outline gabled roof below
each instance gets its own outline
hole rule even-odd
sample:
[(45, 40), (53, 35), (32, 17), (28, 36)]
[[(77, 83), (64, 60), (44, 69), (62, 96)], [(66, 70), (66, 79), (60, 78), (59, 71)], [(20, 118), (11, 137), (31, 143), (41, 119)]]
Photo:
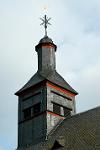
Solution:
[(50, 72), (44, 71), (46, 72), (40, 72), (38, 71), (24, 86), (24, 87), (19, 90), (19, 91), (15, 93), (17, 95), (27, 89), (45, 80), (47, 80), (59, 86), (72, 92), (73, 93), (78, 94), (64, 79), (55, 71)]
[(63, 140), (63, 144), (62, 141), (60, 145), (56, 150), (100, 150), (100, 107), (98, 107), (96, 108), (83, 113), (77, 114), (73, 116), (70, 118), (66, 119), (60, 124), (59, 125), (54, 132), (50, 135), (49, 135), (47, 140), (36, 145), (30, 147), (19, 149), (18, 150), (54, 150), (55, 141), (59, 141), (59, 139), (61, 139)]

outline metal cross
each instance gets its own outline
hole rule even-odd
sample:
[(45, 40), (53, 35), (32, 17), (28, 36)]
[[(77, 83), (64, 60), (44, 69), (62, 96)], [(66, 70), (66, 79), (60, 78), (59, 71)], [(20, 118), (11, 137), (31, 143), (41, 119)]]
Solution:
[(51, 25), (51, 23), (49, 23), (49, 20), (51, 20), (51, 18), (47, 18), (46, 14), (43, 18), (39, 18), (43, 21), (40, 25), (43, 25), (45, 29), (45, 36), (47, 36), (47, 29), (48, 25)]

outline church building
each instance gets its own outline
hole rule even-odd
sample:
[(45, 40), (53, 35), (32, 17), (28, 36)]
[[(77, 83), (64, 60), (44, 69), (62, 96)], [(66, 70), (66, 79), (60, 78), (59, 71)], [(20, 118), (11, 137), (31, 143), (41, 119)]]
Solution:
[(45, 35), (39, 42), (35, 48), (36, 53), (37, 51), (38, 61), (38, 69), (36, 73), (31, 78), (20, 90), (15, 93), (18, 97), (18, 145), (17, 150), (100, 150), (100, 107), (96, 108), (80, 114), (76, 114), (75, 96), (78, 94), (64, 79), (56, 70), (56, 55), (57, 47), (54, 43), (52, 39), (48, 37), (47, 32), (47, 27), (50, 23), (49, 22), (50, 18), (48, 19), (46, 14), (42, 20), (42, 24), (45, 28)]

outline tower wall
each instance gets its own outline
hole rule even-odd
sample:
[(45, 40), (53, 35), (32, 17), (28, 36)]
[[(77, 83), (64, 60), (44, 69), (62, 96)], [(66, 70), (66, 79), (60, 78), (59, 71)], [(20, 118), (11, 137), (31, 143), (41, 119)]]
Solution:
[[(27, 145), (35, 144), (45, 139), (46, 137), (46, 130), (47, 126), (46, 115), (46, 87), (44, 86), (41, 87), (35, 88), (28, 91), (29, 92), (22, 93), (24, 94), (19, 97), (19, 103), (18, 120), (18, 147), (29, 146)], [(28, 109), (31, 109), (31, 116), (27, 118), (24, 118), (24, 111)], [(40, 103), (40, 112), (36, 114), (34, 114), (33, 109), (34, 111), (34, 106)]]
[[(55, 88), (48, 86), (47, 87), (47, 111), (48, 109), (47, 118), (47, 133), (48, 133), (59, 123), (65, 118), (75, 114), (76, 113), (75, 104), (75, 96), (72, 95), (72, 96), (68, 94), (66, 94), (58, 90), (54, 87)], [(53, 109), (53, 104), (56, 104), (60, 106), (60, 114), (55, 114), (54, 110)], [(70, 112), (69, 116), (65, 116), (64, 113), (64, 109), (62, 108), (67, 108)]]
[(41, 71), (48, 71), (55, 70), (56, 66), (55, 61), (55, 49), (53, 47), (49, 46), (44, 45), (46, 46), (41, 46), (38, 50), (38, 70)]
[[(64, 111), (63, 108), (68, 108), (68, 109), (71, 113), (70, 112), (70, 116), (74, 114), (75, 114), (75, 96), (74, 96), (70, 94), (64, 93), (61, 89), (57, 87), (57, 90), (55, 85), (49, 84), (47, 82), (37, 86), (31, 89), (19, 96), (19, 104), (18, 131), (18, 147), (28, 146), (29, 145), (33, 145), (42, 141), (46, 139), (47, 135), (51, 132), (54, 127), (64, 119), (67, 117), (64, 115)], [(24, 117), (24, 110), (26, 110), (28, 108), (32, 108), (39, 103), (41, 104), (40, 112), (39, 113), (35, 115), (33, 114), (30, 118), (26, 119)], [(60, 106), (60, 114), (58, 114), (55, 112), (54, 111), (53, 104), (56, 104)]]
[(40, 115), (39, 116), (32, 119), (24, 122), (25, 123), (20, 123), (18, 127), (19, 132), (18, 137), (18, 147), (22, 147), (26, 146), (24, 147), (31, 145), (33, 145), (45, 140), (46, 138), (46, 126), (47, 128), (46, 123), (46, 113), (44, 113)]

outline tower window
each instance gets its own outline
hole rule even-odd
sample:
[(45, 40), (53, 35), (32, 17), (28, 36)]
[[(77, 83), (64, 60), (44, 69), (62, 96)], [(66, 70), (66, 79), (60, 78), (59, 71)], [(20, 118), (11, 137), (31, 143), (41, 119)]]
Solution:
[(63, 107), (64, 113), (65, 118), (67, 116), (71, 116), (71, 110), (65, 107)]
[(31, 116), (31, 108), (28, 108), (24, 110), (24, 119), (29, 119)]
[(53, 103), (53, 112), (60, 115), (60, 105), (59, 105), (55, 103)]
[(33, 108), (33, 115), (38, 115), (36, 114), (40, 113), (40, 106), (41, 106), (39, 102), (38, 104), (34, 105)]
[(24, 120), (30, 119), (32, 117), (40, 113), (40, 109), (41, 105), (39, 102), (38, 104), (36, 104), (33, 106), (29, 108), (23, 110), (23, 116)]

